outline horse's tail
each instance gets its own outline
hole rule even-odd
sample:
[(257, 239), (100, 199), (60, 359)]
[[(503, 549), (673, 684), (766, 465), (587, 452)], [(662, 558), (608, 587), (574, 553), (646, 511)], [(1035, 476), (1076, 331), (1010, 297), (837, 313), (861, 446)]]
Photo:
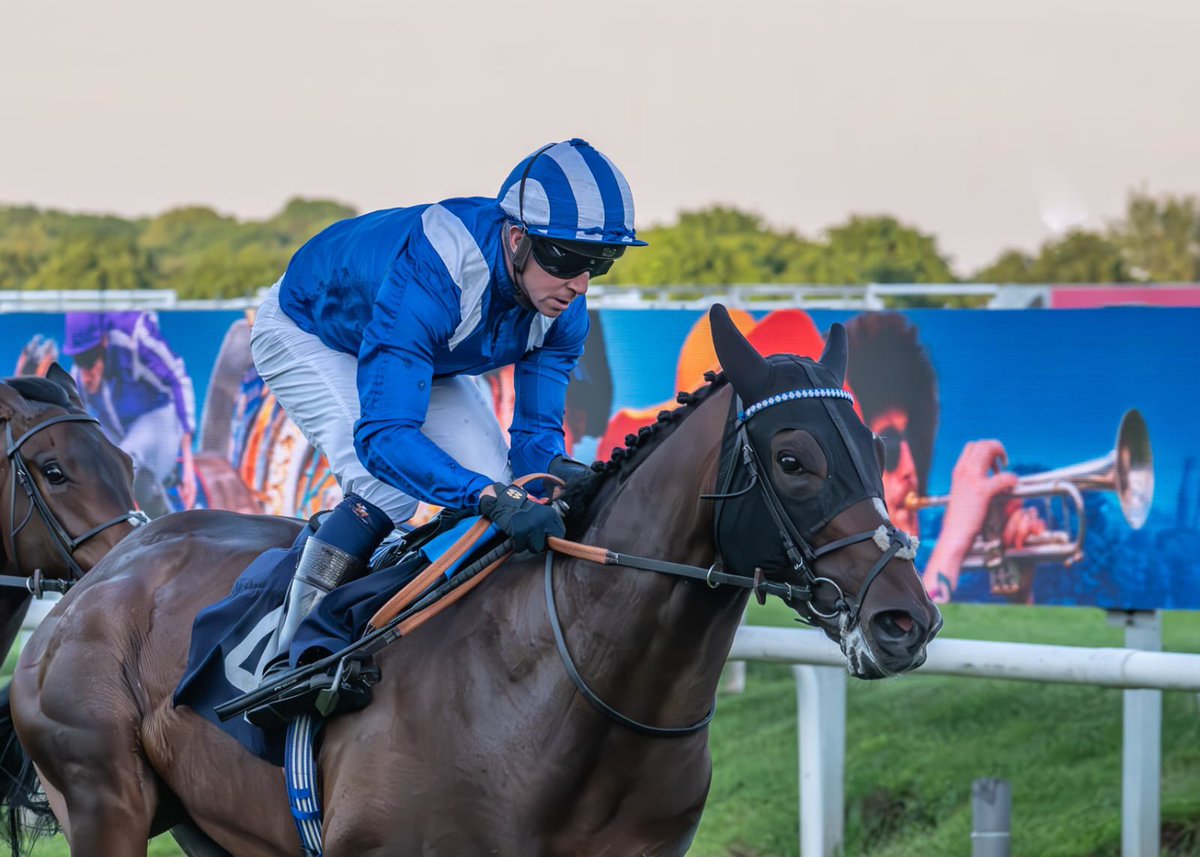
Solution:
[(23, 853), (23, 843), (31, 846), (38, 837), (57, 831), (57, 822), (41, 789), (31, 760), (18, 740), (13, 723), (9, 696), (11, 687), (5, 686), (0, 692), (0, 810), (3, 814), (0, 830), (0, 838), (8, 844), (14, 856)]

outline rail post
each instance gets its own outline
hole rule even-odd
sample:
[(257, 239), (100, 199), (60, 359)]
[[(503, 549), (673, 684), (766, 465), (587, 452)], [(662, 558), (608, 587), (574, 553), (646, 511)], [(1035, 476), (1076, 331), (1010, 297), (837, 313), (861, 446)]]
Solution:
[(801, 857), (836, 857), (842, 853), (844, 834), (844, 800), (846, 688), (847, 671), (842, 667), (795, 665), (793, 669), (797, 687), (800, 788), (800, 833)]

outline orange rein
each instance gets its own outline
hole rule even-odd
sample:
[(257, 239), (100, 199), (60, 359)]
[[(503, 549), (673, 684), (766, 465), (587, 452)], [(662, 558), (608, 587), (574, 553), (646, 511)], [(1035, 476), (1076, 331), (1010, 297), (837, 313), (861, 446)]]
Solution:
[[(482, 516), (454, 545), (385, 603), (369, 620), (370, 630), (378, 630), (420, 597), (431, 584), (475, 545), (492, 523)], [(511, 551), (482, 570), (473, 578), (420, 612), (403, 621), (397, 628), (399, 635), (406, 635), (457, 601), (478, 585), (511, 556)], [(602, 564), (604, 551), (550, 536), (549, 543), (554, 550), (587, 559), (593, 557), (575, 551), (600, 551)], [(515, 484), (522, 486), (533, 480), (545, 479), (561, 487), (565, 484), (561, 479), (546, 473), (536, 473), (519, 478)]]

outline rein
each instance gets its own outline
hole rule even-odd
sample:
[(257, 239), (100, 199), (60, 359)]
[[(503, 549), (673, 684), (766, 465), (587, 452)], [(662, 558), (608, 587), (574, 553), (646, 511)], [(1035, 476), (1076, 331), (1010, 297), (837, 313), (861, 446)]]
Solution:
[[(24, 443), (41, 431), (54, 425), (70, 422), (85, 422), (99, 425), (99, 420), (87, 415), (70, 413), (43, 420), (13, 440), (11, 421), (5, 425), (6, 456), (12, 471), (9, 482), (9, 537), (12, 548), (12, 561), (18, 572), (22, 570), (18, 555), (17, 537), (31, 520), (35, 510), (51, 536), (53, 544), (64, 560), (72, 579), (64, 580), (46, 580), (41, 569), (35, 569), (31, 576), (0, 575), (0, 586), (24, 588), (39, 599), (45, 591), (65, 592), (85, 573), (72, 556), (84, 543), (113, 526), (124, 523), (137, 527), (150, 521), (143, 512), (130, 510), (90, 529), (77, 537), (72, 537), (58, 519), (38, 487), (20, 450)], [(26, 513), (20, 523), (16, 524), (16, 491), (18, 483), (24, 491), (28, 502)]]
[[(760, 567), (752, 577), (717, 570), (717, 563), (705, 568), (611, 551), (607, 549), (549, 536), (544, 575), (545, 596), (550, 624), (566, 673), (582, 697), (607, 719), (642, 735), (665, 738), (692, 735), (708, 727), (716, 711), (715, 698), (707, 713), (694, 723), (676, 727), (653, 726), (631, 718), (604, 702), (583, 679), (566, 645), (553, 589), (553, 562), (555, 552), (601, 565), (626, 567), (705, 582), (711, 588), (726, 585), (752, 590), (761, 604), (772, 594), (794, 607), (797, 603), (807, 612), (810, 625), (842, 617), (839, 630), (845, 631), (857, 624), (869, 588), (893, 557), (911, 558), (914, 549), (906, 534), (893, 527), (884, 526), (832, 541), (814, 549), (793, 526), (746, 432), (746, 422), (756, 413), (772, 405), (795, 398), (846, 398), (845, 391), (820, 388), (782, 394), (740, 414), (740, 398), (734, 395), (732, 406), (735, 447), (750, 482), (743, 490), (729, 491), (735, 469), (726, 467), (724, 454), (718, 472), (725, 474), (717, 494), (700, 496), (717, 502), (714, 519), (720, 514), (721, 505), (747, 498), (756, 486), (769, 512), (792, 570), (801, 576), (801, 585), (768, 580)], [(341, 672), (346, 658), (367, 658), (411, 631), (478, 584), (512, 554), (511, 538), (430, 589), (449, 567), (466, 553), (471, 543), (486, 531), (487, 524), (481, 519), (459, 542), (397, 593), (370, 619), (368, 633), (342, 650), (279, 677), (276, 681), (214, 708), (221, 721), (227, 720), (335, 667)], [(853, 601), (835, 581), (814, 573), (815, 562), (834, 551), (870, 540), (874, 541), (882, 552)], [(837, 594), (833, 610), (824, 614), (813, 603), (815, 587), (831, 585)], [(545, 479), (563, 485), (562, 480), (546, 474), (533, 474), (521, 480)], [(834, 421), (848, 444), (843, 423)], [(722, 448), (731, 437), (727, 429)]]

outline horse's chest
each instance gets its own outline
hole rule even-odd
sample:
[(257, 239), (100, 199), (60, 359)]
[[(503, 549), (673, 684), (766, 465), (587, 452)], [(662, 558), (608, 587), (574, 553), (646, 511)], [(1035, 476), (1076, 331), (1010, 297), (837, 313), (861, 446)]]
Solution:
[(711, 769), (706, 752), (670, 752), (670, 748), (648, 747), (646, 741), (639, 739), (602, 753), (590, 770), (581, 771), (578, 781), (564, 793), (568, 799), (561, 801), (552, 829), (547, 831), (546, 853), (556, 855), (587, 855), (593, 857), (612, 855), (646, 855), (650, 857), (672, 857), (686, 853), (698, 826), (707, 795)]

